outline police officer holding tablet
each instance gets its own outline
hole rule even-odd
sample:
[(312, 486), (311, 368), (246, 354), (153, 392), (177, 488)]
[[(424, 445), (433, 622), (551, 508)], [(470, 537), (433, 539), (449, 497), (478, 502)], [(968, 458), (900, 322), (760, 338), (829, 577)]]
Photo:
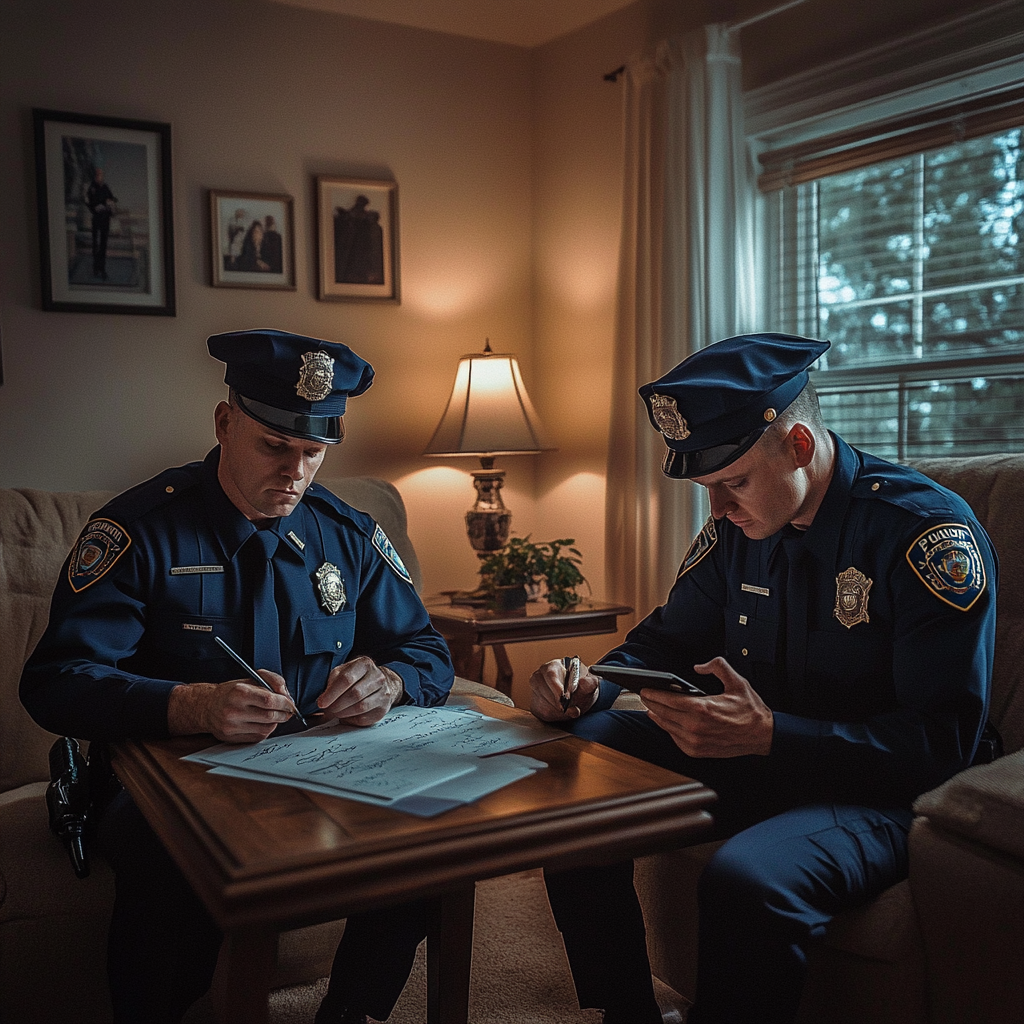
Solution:
[[(701, 780), (717, 792), (715, 837), (727, 840), (703, 871), (700, 885), (697, 990), (689, 1024), (792, 1021), (800, 1003), (808, 946), (838, 912), (863, 904), (907, 875), (907, 839), (913, 799), (970, 764), (986, 724), (994, 643), (997, 565), (991, 543), (965, 501), (922, 475), (855, 449), (824, 427), (807, 370), (829, 343), (779, 334), (753, 334), (711, 344), (640, 390), (652, 424), (667, 443), (664, 473), (706, 487), (712, 513), (686, 554), (666, 603), (649, 614), (601, 663), (647, 668), (720, 683), (723, 692), (709, 697), (642, 689), (648, 713), (611, 709), (620, 688), (600, 679), (601, 664), (584, 671), (563, 711), (563, 662), (548, 662), (531, 677), (532, 711), (542, 721), (565, 722), (575, 733)], [(603, 1008), (605, 1024), (658, 1022), (641, 917), (629, 863), (547, 875), (548, 894), (566, 945), (581, 1006)]]
[[(447, 646), (433, 627), (399, 556), (378, 524), (312, 481), (329, 446), (343, 441), (346, 399), (363, 394), (372, 382), (373, 368), (345, 345), (268, 329), (217, 334), (208, 340), (209, 353), (225, 363), (229, 396), (213, 412), (218, 445), (202, 461), (171, 469), (113, 499), (88, 522), (67, 561), (54, 593), (48, 628), (22, 674), (21, 699), (37, 722), (50, 731), (100, 741), (208, 733), (225, 742), (255, 742), (318, 711), (357, 726), (373, 725), (397, 704), (443, 704), (454, 678)], [(107, 963), (116, 1023), (176, 1022), (210, 984), (222, 936), (126, 792), (111, 797), (99, 823), (98, 838), (116, 873), (117, 886)], [(386, 1018), (404, 985), (427, 924), (423, 904), (350, 917), (318, 1022), (364, 1022), (366, 1013)], [(247, 678), (215, 639), (220, 639), (258, 670), (266, 688)]]

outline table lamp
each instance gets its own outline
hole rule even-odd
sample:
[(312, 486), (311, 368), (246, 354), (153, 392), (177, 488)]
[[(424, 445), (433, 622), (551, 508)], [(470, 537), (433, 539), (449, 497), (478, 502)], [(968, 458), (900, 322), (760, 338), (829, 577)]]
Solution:
[(505, 473), (493, 467), (497, 455), (532, 454), (555, 449), (544, 440), (539, 420), (526, 391), (516, 357), (512, 354), (493, 353), (487, 340), (482, 354), (461, 356), (448, 405), (423, 455), (429, 456), (479, 456), (482, 470), (471, 472), (478, 498), (465, 517), (470, 544), (481, 558), (505, 546), (509, 537), (511, 513), (504, 504), (501, 494)]

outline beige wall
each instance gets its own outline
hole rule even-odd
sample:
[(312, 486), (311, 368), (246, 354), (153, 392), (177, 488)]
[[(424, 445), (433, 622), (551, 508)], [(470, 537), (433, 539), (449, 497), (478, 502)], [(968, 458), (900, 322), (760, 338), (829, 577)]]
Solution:
[[(425, 460), (420, 455), (442, 411), (460, 354), (491, 344), (520, 353), (527, 382), (531, 382), (531, 249), (530, 54), (526, 50), (287, 7), (261, 0), (187, 0), (171, 3), (107, 0), (99, 7), (58, 0), (3, 1), (0, 39), (0, 308), (5, 382), (0, 391), (0, 485), (51, 488), (123, 488), (171, 465), (203, 456), (214, 443), (210, 413), (223, 392), (223, 367), (206, 354), (205, 339), (212, 332), (269, 325), (346, 342), (375, 365), (377, 378), (370, 392), (350, 404), (347, 443), (330, 453), (322, 475), (375, 474), (397, 481), (406, 493), (428, 588), (474, 584), (475, 563), (460, 521), (474, 494), (463, 464)], [(162, 317), (40, 311), (31, 116), (32, 106), (172, 123), (178, 316)], [(399, 185), (402, 299), (400, 306), (316, 300), (315, 175), (393, 177)], [(210, 288), (206, 194), (208, 188), (291, 194), (295, 198), (297, 291), (283, 292)], [(510, 467), (510, 503), (529, 511), (534, 498), (531, 473)]]

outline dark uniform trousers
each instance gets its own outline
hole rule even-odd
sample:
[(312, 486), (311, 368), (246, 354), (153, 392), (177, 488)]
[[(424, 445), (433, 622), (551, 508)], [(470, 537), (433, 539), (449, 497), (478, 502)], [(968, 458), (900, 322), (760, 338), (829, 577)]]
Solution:
[[(688, 757), (642, 712), (607, 710), (586, 715), (570, 728), (573, 733), (703, 781), (718, 793), (713, 838), (729, 838), (704, 869), (699, 888), (699, 947), (696, 1000), (687, 1017), (689, 1024), (770, 1024), (794, 1019), (803, 987), (808, 947), (835, 914), (864, 903), (907, 875), (907, 836), (912, 815), (904, 808), (874, 808), (824, 802), (810, 780), (801, 794), (798, 779), (786, 778), (764, 757), (697, 759)], [(653, 992), (643, 919), (632, 881), (632, 860), (608, 866), (546, 874), (546, 884), (555, 919), (564, 939), (581, 1006), (606, 1008), (608, 1019), (644, 1024), (661, 1020)]]

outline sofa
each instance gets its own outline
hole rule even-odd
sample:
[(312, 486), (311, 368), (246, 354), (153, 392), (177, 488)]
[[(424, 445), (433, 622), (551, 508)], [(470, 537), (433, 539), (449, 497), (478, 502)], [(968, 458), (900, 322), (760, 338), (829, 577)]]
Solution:
[[(100, 1024), (111, 1019), (105, 969), (106, 936), (113, 895), (113, 874), (101, 858), (91, 857), (89, 877), (76, 879), (65, 849), (49, 829), (44, 795), (49, 781), (48, 752), (56, 737), (37, 726), (19, 703), (18, 687), (22, 666), (45, 628), (51, 592), (63, 561), (89, 516), (112, 496), (112, 492), (51, 492), (28, 489), (0, 489), (0, 1020), (6, 1024)], [(329, 481), (328, 486), (347, 502), (373, 515), (395, 545), (419, 589), (421, 578), (418, 560), (408, 535), (405, 507), (398, 490), (385, 481), (365, 477)], [(328, 975), (344, 921), (286, 932), (280, 938), (274, 988), (313, 981)], [(481, 695), (512, 704), (494, 689), (457, 678), (453, 693)]]
[[(992, 538), (1001, 565), (990, 719), (1002, 735), (1006, 755), (990, 764), (973, 766), (917, 800), (910, 838), (910, 878), (884, 892), (868, 906), (836, 917), (810, 955), (808, 979), (799, 1019), (805, 1024), (1015, 1024), (1024, 1021), (1024, 588), (1024, 455), (996, 455), (959, 459), (928, 459), (914, 463), (924, 474), (965, 497)], [(696, 884), (701, 870), (718, 844), (708, 843), (637, 861), (636, 884), (648, 925), (648, 939), (654, 973), (688, 1000), (693, 997), (696, 942)]]

